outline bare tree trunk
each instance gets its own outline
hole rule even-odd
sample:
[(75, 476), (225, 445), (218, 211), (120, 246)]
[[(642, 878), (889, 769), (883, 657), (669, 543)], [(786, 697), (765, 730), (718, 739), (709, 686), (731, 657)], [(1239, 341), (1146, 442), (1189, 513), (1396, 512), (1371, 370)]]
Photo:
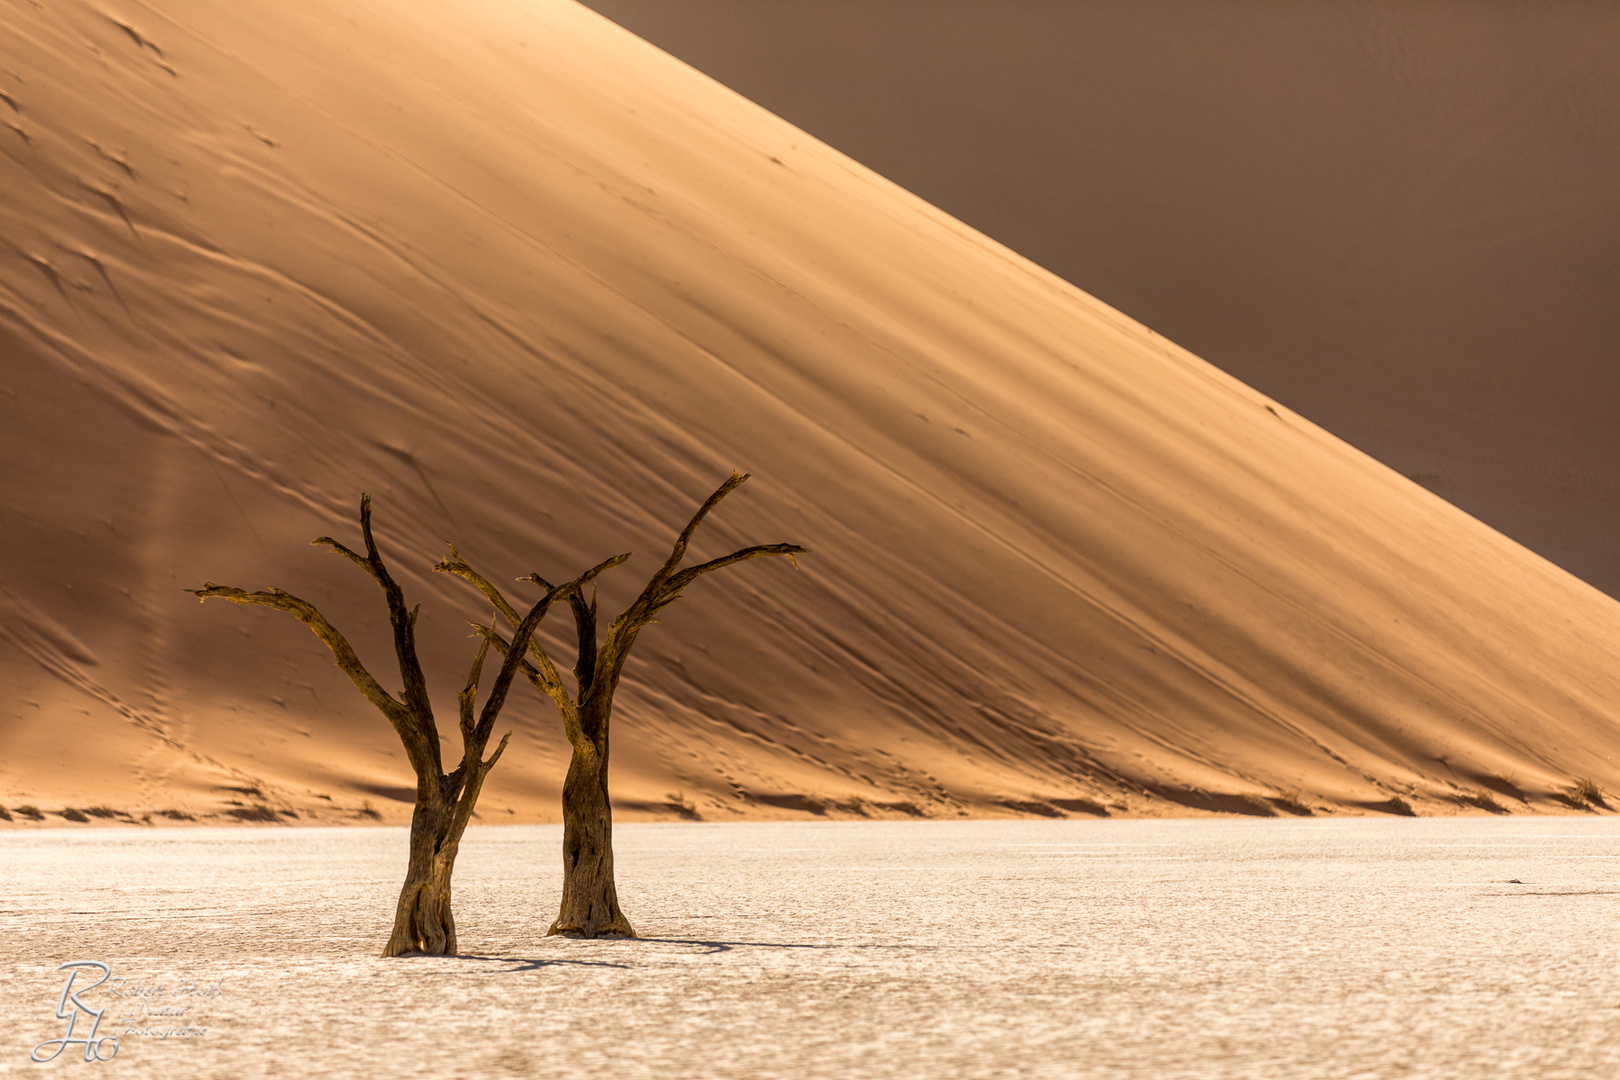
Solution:
[(418, 813), (413, 816), (407, 873), (398, 902), (393, 930), (383, 953), (384, 957), (414, 954), (455, 955), (457, 948), (455, 925), (452, 910), (451, 882), (457, 842), (446, 843), (445, 830)]
[(608, 757), (588, 745), (575, 748), (563, 789), (564, 842), (563, 847), (564, 882), (559, 914), (547, 934), (577, 935), (589, 938), (608, 936), (635, 937), (634, 930), (619, 907), (614, 876), (611, 809), (607, 780)]
[[(576, 623), (578, 649), (574, 672), (576, 689), (570, 694), (550, 656), (531, 634), (526, 643), (533, 662), (524, 661), (521, 670), (532, 684), (555, 703), (573, 751), (563, 790), (564, 844), (564, 885), (559, 915), (547, 933), (584, 936), (636, 936), (618, 904), (614, 877), (611, 808), (608, 790), (609, 730), (614, 692), (637, 634), (680, 597), (685, 588), (709, 572), (759, 557), (786, 557), (796, 570), (795, 555), (807, 552), (801, 545), (782, 543), (747, 547), (683, 570), (679, 569), (696, 528), (723, 498), (749, 478), (734, 472), (700, 507), (677, 538), (672, 551), (631, 606), (612, 623), (599, 645), (595, 592), (587, 603), (581, 587), (606, 570), (620, 565), (631, 556), (624, 554), (610, 558), (581, 577), (568, 597)], [(467, 565), (453, 548), (435, 569), (463, 577), (487, 597), (513, 629), (519, 628), (519, 613), (492, 583)], [(510, 646), (493, 626), (476, 628), (504, 654), (509, 664), (525, 645)], [(551, 589), (537, 574), (523, 579)]]

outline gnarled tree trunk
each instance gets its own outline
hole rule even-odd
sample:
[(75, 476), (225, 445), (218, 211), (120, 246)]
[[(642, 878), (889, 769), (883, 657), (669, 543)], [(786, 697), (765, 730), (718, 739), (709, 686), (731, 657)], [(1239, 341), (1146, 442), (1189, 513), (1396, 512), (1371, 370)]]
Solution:
[(449, 823), (443, 813), (426, 810), (419, 801), (412, 817), (408, 868), (397, 905), (394, 927), (383, 956), (396, 956), (412, 954), (453, 955), (457, 952), (456, 932), (452, 908), (451, 881), (460, 838), (449, 836)]
[(636, 936), (633, 928), (619, 907), (614, 876), (611, 809), (607, 777), (608, 756), (588, 746), (573, 751), (563, 791), (564, 840), (563, 845), (564, 880), (559, 914), (547, 934), (567, 934), (591, 938), (606, 936)]

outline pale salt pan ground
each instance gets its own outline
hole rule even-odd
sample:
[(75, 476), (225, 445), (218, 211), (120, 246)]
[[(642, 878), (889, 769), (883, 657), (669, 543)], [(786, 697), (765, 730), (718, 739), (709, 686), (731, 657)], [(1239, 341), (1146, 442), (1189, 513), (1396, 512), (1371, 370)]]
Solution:
[[(448, 960), (376, 960), (403, 864), (403, 830), (232, 829), (11, 831), (0, 836), (6, 891), (0, 907), (0, 1074), (139, 1076), (953, 1077), (1354, 1078), (1415, 1077), (1610, 1078), (1620, 1073), (1620, 825), (1604, 819), (635, 824), (618, 830), (621, 894), (645, 941), (575, 942), (541, 937), (556, 900), (558, 829), (530, 825), (471, 830), (458, 868), (461, 947), (478, 955)], [(34, 1044), (57, 1036), (58, 962), (104, 959), (119, 977), (166, 983), (223, 980), (221, 997), (194, 1009), (207, 1034), (186, 1044), (125, 1037), (112, 1063), (28, 1063)]]

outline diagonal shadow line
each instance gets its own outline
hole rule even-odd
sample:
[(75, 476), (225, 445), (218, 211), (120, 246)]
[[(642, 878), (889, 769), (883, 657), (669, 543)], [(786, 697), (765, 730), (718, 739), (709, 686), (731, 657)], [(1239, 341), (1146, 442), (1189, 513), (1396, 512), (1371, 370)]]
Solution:
[(934, 947), (903, 944), (840, 943), (830, 944), (787, 943), (747, 941), (727, 941), (692, 939), (640, 938), (624, 940), (652, 943), (705, 946), (713, 953), (727, 952), (734, 948), (745, 947), (818, 950), (875, 948), (880, 949), (925, 949)]
[(602, 961), (559, 959), (543, 959), (465, 954), (459, 954), (446, 959), (472, 960), (519, 964), (520, 966), (506, 969), (502, 973), (518, 973), (537, 970), (550, 966), (577, 966), (624, 969), (629, 970), (632, 965)]
[(786, 949), (808, 949), (812, 950), (840, 948), (845, 946), (783, 943), (722, 941), (690, 939), (674, 939), (642, 937), (633, 940), (642, 942), (660, 944), (674, 944), (703, 946), (709, 949), (710, 954), (726, 952), (738, 947), (752, 947)]

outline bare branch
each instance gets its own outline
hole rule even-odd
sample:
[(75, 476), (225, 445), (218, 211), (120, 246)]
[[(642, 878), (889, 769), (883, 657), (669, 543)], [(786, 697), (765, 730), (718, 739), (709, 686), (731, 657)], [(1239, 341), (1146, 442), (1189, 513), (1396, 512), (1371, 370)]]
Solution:
[(311, 541), (311, 546), (324, 546), (330, 548), (333, 552), (347, 557), (374, 578), (378, 576), (375, 569), (368, 559), (332, 538), (324, 535)]
[(797, 566), (795, 558), (797, 554), (808, 553), (808, 549), (794, 544), (780, 543), (746, 548), (677, 573), (667, 581), (658, 598), (655, 609), (664, 607), (678, 598), (681, 591), (703, 574), (746, 560), (759, 557), (786, 556), (797, 571)]
[[(454, 544), (447, 544), (450, 550), (449, 554), (440, 558), (433, 568), (434, 572), (447, 572), (460, 577), (467, 581), (492, 602), (511, 627), (517, 627), (523, 618), (496, 586), (470, 566), (460, 555)], [(551, 697), (566, 692), (556, 668), (538, 640), (531, 639), (530, 650), (536, 661), (535, 674), (525, 673), (539, 690)], [(550, 584), (542, 584), (550, 592)]]
[(728, 494), (747, 480), (752, 474), (739, 474), (734, 470), (730, 477), (713, 492), (694, 515), (677, 539), (670, 556), (659, 570), (653, 576), (643, 594), (644, 598), (650, 599), (678, 567), (697, 528), (712, 509)]
[(593, 585), (591, 600), (587, 603), (584, 598), (582, 590), (576, 590), (569, 598), (577, 633), (577, 652), (574, 672), (576, 680), (576, 701), (584, 698), (594, 677), (597, 654), (597, 615), (596, 592)]
[[(551, 698), (558, 711), (571, 746), (580, 743), (584, 738), (577, 704), (560, 685), (548, 685), (542, 674), (534, 665), (523, 660), (521, 669), (530, 682), (542, 693)], [(475, 628), (486, 635), (497, 650), (505, 657), (509, 655), (510, 645), (497, 629), (474, 624)]]
[(402, 590), (389, 572), (381, 557), (374, 539), (371, 523), (371, 499), (369, 494), (362, 494), (360, 509), (360, 523), (371, 572), (383, 587), (387, 600), (398, 662), (403, 683), (403, 700), (424, 727), (424, 734), (433, 748), (435, 771), (442, 771), (439, 761), (438, 741), (424, 674), (417, 655), (414, 638), (416, 614), (406, 608)]
[[(495, 604), (510, 626), (517, 627), (521, 620), (516, 609), (497, 588), (463, 559), (453, 544), (449, 544), (450, 552), (433, 567), (434, 571), (451, 573), (469, 582)], [(555, 666), (538, 640), (531, 637), (528, 650), (535, 659), (535, 674), (525, 673), (536, 687), (559, 703), (569, 696)], [(593, 583), (599, 575), (622, 564), (631, 557), (628, 552), (607, 559), (590, 569), (573, 581), (561, 586), (553, 586), (536, 573), (517, 580), (539, 584), (557, 598), (570, 596), (586, 584)]]
[[(480, 753), (504, 704), (513, 679), (524, 660), (524, 653), (530, 639), (551, 606), (563, 590), (571, 588), (577, 592), (577, 585), (555, 588), (535, 604), (514, 633), (513, 640), (506, 650), (501, 668), (486, 698), (474, 735)], [(481, 653), (488, 648), (490, 639), (486, 636)]]
[[(504, 657), (510, 647), (508, 642), (495, 627), (476, 623), (468, 623), (478, 634), (487, 637), (499, 653)], [(541, 672), (530, 661), (524, 660), (520, 668), (521, 673), (539, 688), (541, 684)]]
[(502, 735), (503, 736), (495, 751), (490, 758), (482, 762), (480, 768), (482, 772), (487, 773), (496, 764), (506, 748), (511, 735), (510, 731)]
[(720, 500), (749, 478), (748, 474), (734, 473), (712, 493), (679, 536), (670, 557), (648, 583), (638, 598), (610, 626), (601, 646), (596, 671), (588, 691), (581, 694), (580, 711), (587, 736), (596, 744), (605, 747), (611, 701), (629, 653), (640, 630), (653, 621), (656, 613), (679, 598), (682, 590), (705, 573), (748, 559), (767, 556), (785, 556), (791, 560), (808, 549), (792, 544), (762, 545), (743, 549), (677, 573), (677, 568), (697, 527)]
[(463, 736), (464, 744), (472, 737), (475, 728), (474, 709), (477, 689), (481, 676), (482, 667), (490, 647), (490, 642), (486, 634), (483, 639), (471, 666), (466, 684), (458, 698), (460, 717), (460, 729)]
[(291, 614), (307, 625), (332, 652), (337, 665), (351, 680), (360, 692), (382, 712), (401, 735), (409, 750), (417, 734), (410, 720), (408, 709), (384, 689), (370, 674), (346, 639), (313, 605), (277, 588), (251, 593), (235, 588), (208, 582), (201, 589), (188, 591), (199, 596), (200, 600), (217, 597), (239, 604), (271, 607)]

